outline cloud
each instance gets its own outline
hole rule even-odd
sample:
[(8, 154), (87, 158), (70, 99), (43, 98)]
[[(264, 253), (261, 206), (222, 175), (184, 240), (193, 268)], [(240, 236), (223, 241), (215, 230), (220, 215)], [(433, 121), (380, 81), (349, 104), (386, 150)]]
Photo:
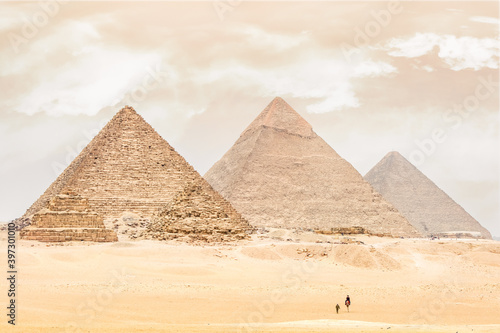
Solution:
[(385, 76), (392, 73), (397, 73), (397, 69), (390, 64), (380, 61), (374, 62), (376, 61), (369, 60), (363, 62), (357, 66), (354, 70), (354, 76), (359, 77), (372, 77)]
[(248, 25), (236, 30), (236, 33), (241, 34), (243, 39), (250, 44), (257, 47), (262, 48), (271, 48), (277, 51), (284, 51), (291, 48), (295, 47), (303, 43), (308, 40), (308, 33), (305, 31), (297, 35), (293, 35), (291, 36), (282, 34), (272, 33), (264, 30), (255, 26)]
[(262, 95), (271, 97), (278, 96), (290, 96), (295, 98), (320, 100), (306, 108), (308, 113), (324, 113), (359, 107), (361, 104), (355, 92), (352, 80), (386, 76), (398, 72), (397, 68), (388, 63), (369, 59), (356, 63), (347, 63), (340, 56), (336, 57), (320, 51), (313, 52), (307, 51), (302, 51), (301, 56), (273, 68), (257, 68), (244, 63), (233, 61), (222, 63), (218, 65), (200, 69), (196, 71), (195, 76), (191, 78), (193, 83), (199, 86), (220, 84), (226, 86), (237, 87), (243, 90), (256, 90)]
[[(142, 50), (134, 50), (126, 46), (117, 46), (102, 42), (98, 25), (84, 21), (66, 20), (51, 34), (45, 35), (41, 34), (29, 42), (29, 51), (12, 56), (6, 52), (0, 55), (0, 59), (10, 66), (1, 66), (0, 73), (4, 89), (9, 89), (5, 82), (10, 81), (13, 86), (21, 84), (26, 85), (22, 92), (0, 103), (14, 111), (30, 115), (40, 112), (45, 112), (50, 115), (59, 116), (64, 114), (73, 115), (83, 114), (94, 115), (105, 107), (113, 105), (144, 82), (145, 77), (151, 74), (159, 64), (166, 68), (165, 54)], [(28, 83), (22, 77), (32, 77)]]
[(344, 109), (349, 108), (356, 108), (360, 106), (360, 103), (353, 90), (351, 84), (347, 83), (339, 86), (334, 90), (320, 102), (312, 104), (307, 107), (307, 113), (326, 113), (330, 112)]
[(342, 60), (321, 58), (315, 60), (286, 63), (279, 68), (263, 69), (254, 68), (241, 63), (225, 63), (223, 68), (219, 67), (213, 67), (207, 70), (200, 70), (193, 81), (200, 85), (212, 83), (218, 83), (235, 87), (245, 90), (258, 88), (262, 95), (271, 97), (278, 96), (289, 96), (301, 98), (309, 98), (322, 99), (324, 100), (308, 107), (308, 112), (319, 113), (329, 112), (343, 108), (357, 107), (359, 103), (353, 91), (349, 81), (353, 74), (352, 68), (347, 68)]
[(387, 51), (388, 55), (395, 57), (399, 57), (416, 58), (431, 53), (436, 47), (438, 50), (437, 56), (453, 70), (457, 71), (465, 69), (471, 69), (478, 70), (484, 68), (498, 69), (500, 44), (498, 39), (492, 38), (479, 38), (467, 36), (459, 37), (452, 35), (438, 35), (434, 33), (417, 33), (413, 37), (407, 38), (392, 38), (382, 49)]
[(14, 107), (15, 111), (28, 114), (45, 111), (50, 115), (75, 114), (83, 114), (94, 115), (104, 107), (113, 105), (116, 100), (122, 98), (131, 87), (140, 83), (141, 77), (147, 75), (147, 68), (160, 61), (155, 55), (128, 52), (96, 47), (88, 50), (86, 55), (75, 57), (62, 66), (59, 70), (53, 72), (53, 76), (49, 79), (41, 81), (34, 89), (24, 96), (19, 104)]
[(439, 45), (440, 36), (432, 33), (418, 33), (412, 37), (407, 39), (401, 38), (393, 38), (384, 46), (390, 56), (398, 57), (402, 57), (413, 58), (422, 56), (432, 51), (435, 46)]
[(205, 108), (207, 107), (196, 110), (192, 110), (187, 113), (187, 116), (188, 118), (192, 118), (194, 116), (200, 115), (204, 113), (205, 112), (207, 108)]
[(500, 20), (498, 18), (481, 16), (475, 16), (470, 18), (470, 21), (478, 22), (483, 23), (498, 25), (500, 24)]
[(458, 38), (454, 36), (447, 36), (443, 38), (440, 45), (439, 57), (443, 59), (452, 69), (457, 71), (470, 68), (476, 70), (484, 68), (498, 69), (500, 44), (499, 46), (499, 40), (491, 38), (486, 38), (462, 37)]

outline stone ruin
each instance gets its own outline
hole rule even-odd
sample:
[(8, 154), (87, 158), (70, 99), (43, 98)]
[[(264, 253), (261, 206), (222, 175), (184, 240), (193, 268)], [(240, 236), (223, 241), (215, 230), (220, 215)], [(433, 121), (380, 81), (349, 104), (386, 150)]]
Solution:
[(297, 228), (328, 231), (334, 228), (351, 228), (357, 226), (362, 227), (365, 233), (398, 237), (421, 237), (420, 233), (356, 171), (354, 167), (343, 158), (312, 130), (312, 126), (281, 98), (276, 97), (242, 133), (237, 141), (226, 153), (205, 175), (207, 182), (234, 206), (251, 225), (258, 227), (283, 228), (293, 229)]
[(478, 238), (492, 239), (490, 232), (485, 228), (457, 203), (433, 182), (398, 152), (390, 152), (365, 175), (365, 179), (387, 200), (423, 235), (430, 237), (438, 236), (443, 237), (447, 236), (462, 238)]
[(216, 192), (207, 184), (202, 184), (190, 183), (185, 186), (185, 188), (176, 195), (172, 202), (165, 206), (153, 219), (151, 223), (148, 227), (148, 231), (153, 239), (163, 240), (178, 239), (182, 239), (191, 242), (222, 242), (242, 240), (248, 238), (247, 232), (251, 230), (248, 223), (220, 194)]
[[(210, 203), (202, 207), (208, 211), (223, 209), (225, 214), (232, 218), (210, 218), (203, 221), (214, 223), (213, 230), (219, 230), (206, 239), (232, 238), (227, 235), (219, 237), (218, 235), (239, 230), (239, 227), (231, 228), (224, 225), (233, 223), (238, 226), (246, 223), (234, 210), (179, 153), (150, 126), (132, 107), (126, 106), (118, 112), (35, 202), (17, 222), (18, 227), (27, 230), (22, 233), (28, 238), (59, 241), (73, 238), (89, 240), (93, 239), (116, 240), (115, 234), (102, 228), (102, 219), (109, 229), (117, 231), (123, 240), (151, 238), (146, 227), (157, 213), (167, 207), (174, 205), (178, 210), (189, 209), (180, 207), (183, 201), (178, 201), (177, 195), (190, 184), (194, 184), (198, 195), (213, 199)], [(188, 215), (184, 222), (184, 215), (180, 215), (176, 221), (169, 220), (176, 225), (194, 222)], [(65, 189), (72, 189), (86, 199), (82, 200), (68, 197)], [(134, 216), (133, 221), (121, 218), (127, 215)], [(100, 226), (99, 233), (87, 230)], [(55, 232), (57, 228), (71, 228), (66, 230)], [(188, 229), (179, 229), (183, 236)], [(58, 213), (69, 208), (67, 213)], [(199, 227), (194, 230), (204, 232)], [(77, 237), (75, 228), (79, 228)]]
[(72, 190), (66, 190), (61, 193), (51, 198), (47, 204), (47, 207), (40, 210), (36, 213), (33, 216), (31, 225), (21, 230), (20, 237), (27, 240), (35, 240), (43, 242), (89, 241), (96, 242), (114, 242), (118, 240), (116, 233), (112, 230), (105, 228), (102, 217), (98, 214), (90, 209), (88, 199), (82, 197)]

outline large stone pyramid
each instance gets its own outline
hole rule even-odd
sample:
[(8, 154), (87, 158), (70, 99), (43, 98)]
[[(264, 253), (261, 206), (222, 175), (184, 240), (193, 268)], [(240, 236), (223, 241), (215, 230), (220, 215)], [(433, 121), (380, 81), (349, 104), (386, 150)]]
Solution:
[(424, 235), (428, 236), (435, 235), (444, 235), (448, 234), (468, 236), (480, 235), (480, 237), (491, 239), (491, 234), (482, 226), (458, 204), (400, 154), (396, 152), (390, 152), (366, 174), (365, 179), (403, 214), (412, 225)]
[[(36, 202), (29, 208), (23, 217), (29, 219), (36, 213), (45, 207), (50, 199), (70, 189), (87, 199), (90, 209), (106, 219), (117, 218), (126, 212), (137, 214), (142, 217), (152, 218), (167, 206), (189, 184), (195, 184), (202, 187), (203, 191), (213, 196), (217, 195), (210, 185), (131, 107), (125, 107), (117, 113), (99, 133), (82, 151)], [(227, 223), (233, 223), (240, 228), (249, 224), (230, 211), (230, 215), (235, 217)], [(218, 207), (203, 207), (208, 210)]]
[(419, 236), (419, 234), (399, 212), (376, 192), (349, 163), (342, 158), (323, 140), (313, 131), (311, 125), (305, 120), (282, 99), (277, 96), (247, 128), (228, 152), (206, 173), (205, 178), (220, 193), (254, 226), (315, 229), (326, 231), (339, 228), (361, 227), (371, 233), (398, 236)]

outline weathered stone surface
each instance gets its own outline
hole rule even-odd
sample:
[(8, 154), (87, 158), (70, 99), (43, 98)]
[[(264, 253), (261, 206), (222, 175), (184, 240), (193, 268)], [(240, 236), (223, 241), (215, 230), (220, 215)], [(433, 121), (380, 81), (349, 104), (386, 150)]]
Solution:
[[(142, 221), (148, 221), (173, 200), (189, 184), (201, 186), (207, 195), (215, 196), (214, 191), (202, 177), (131, 107), (124, 107), (112, 119), (75, 159), (44, 193), (27, 211), (19, 221), (37, 223), (40, 228), (54, 223), (62, 227), (73, 227), (67, 222), (84, 212), (88, 203), (89, 209), (104, 219), (106, 223), (125, 237), (141, 239), (147, 231), (144, 226), (117, 225), (121, 223), (128, 223), (120, 217), (129, 214), (136, 215)], [(85, 220), (80, 226), (93, 227), (99, 222), (87, 212)], [(84, 197), (86, 201), (77, 202), (71, 199), (71, 193), (65, 191), (72, 189)], [(229, 204), (225, 203), (224, 210), (234, 210)], [(43, 210), (46, 206), (52, 212), (47, 215)], [(183, 216), (178, 216), (178, 223), (182, 224)], [(216, 204), (223, 204), (217, 199)], [(237, 218), (237, 224), (242, 222)]]
[(80, 196), (75, 192), (71, 190), (66, 190), (47, 201), (47, 207), (34, 214), (31, 225), (21, 230), (20, 235), (21, 239), (34, 240), (45, 242), (82, 241), (105, 242), (118, 241), (116, 233), (112, 230), (105, 228), (102, 217), (96, 213), (91, 211), (87, 199)]
[(491, 239), (491, 234), (483, 227), (458, 204), (398, 152), (390, 152), (365, 175), (365, 179), (403, 214), (414, 227), (424, 235), (429, 236), (452, 237), (479, 237)]
[(74, 228), (70, 229), (56, 228), (41, 228), (33, 229), (29, 227), (21, 230), (21, 239), (34, 240), (44, 242), (54, 242), (77, 241), (106, 242), (114, 242), (118, 241), (116, 233), (112, 230), (100, 228)]
[(419, 234), (400, 213), (369, 185), (356, 170), (313, 131), (311, 126), (281, 98), (275, 98), (247, 128), (229, 151), (206, 173), (205, 178), (220, 193), (254, 226), (315, 229), (320, 230), (331, 230), (331, 228), (342, 228), (361, 227), (369, 233), (397, 236), (419, 236)]
[(97, 228), (104, 226), (102, 217), (100, 217), (97, 213), (93, 212), (65, 211), (52, 211), (48, 209), (43, 209), (34, 215), (32, 225), (33, 225), (39, 228), (51, 228), (56, 227), (60, 228), (69, 227), (82, 227)]
[(71, 188), (88, 199), (90, 207), (105, 219), (120, 217), (124, 211), (134, 212), (143, 216), (152, 216), (170, 201), (177, 192), (183, 188), (184, 184), (201, 176), (138, 114), (130, 107), (125, 107), (116, 114), (112, 119), (100, 132), (82, 151), (36, 202), (27, 211), (23, 217), (29, 217), (46, 206), (47, 202), (66, 188)]
[(207, 183), (201, 184), (191, 183), (186, 185), (184, 189), (178, 193), (172, 201), (154, 218), (148, 229), (153, 238), (158, 239), (172, 239), (186, 236), (193, 241), (218, 242), (239, 240), (247, 238), (247, 233), (250, 229), (248, 223), (220, 194), (215, 191)]

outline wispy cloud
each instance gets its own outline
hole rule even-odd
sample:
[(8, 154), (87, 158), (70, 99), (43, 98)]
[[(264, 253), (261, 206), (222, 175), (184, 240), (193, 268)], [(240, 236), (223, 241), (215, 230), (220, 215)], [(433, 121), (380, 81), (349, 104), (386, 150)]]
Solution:
[(433, 33), (417, 33), (413, 36), (408, 38), (394, 38), (387, 42), (382, 49), (386, 50), (389, 55), (395, 57), (401, 57), (414, 58), (429, 54), (435, 49), (437, 50), (437, 56), (451, 69), (457, 71), (465, 69), (472, 69), (477, 70), (485, 68), (497, 69), (499, 61), (500, 41), (495, 38), (480, 38), (467, 36), (459, 37), (452, 35), (440, 35)]
[(388, 50), (388, 54), (395, 57), (405, 57), (410, 58), (419, 57), (424, 55), (432, 51), (434, 47), (438, 46), (441, 38), (437, 35), (432, 33), (416, 33), (413, 37), (407, 38), (393, 38), (385, 45), (385, 49)]
[(397, 68), (388, 63), (380, 61), (374, 61), (370, 59), (359, 64), (354, 70), (354, 76), (359, 77), (372, 77), (385, 76), (393, 73), (397, 73)]
[(360, 102), (356, 95), (352, 81), (354, 79), (372, 78), (397, 73), (397, 68), (386, 62), (368, 59), (358, 63), (347, 64), (342, 58), (329, 57), (325, 54), (317, 53), (303, 52), (299, 60), (289, 61), (278, 67), (270, 68), (257, 68), (235, 61), (214, 66), (207, 69), (199, 69), (191, 79), (198, 85), (202, 85), (218, 83), (235, 87), (239, 87), (243, 90), (253, 89), (257, 88), (262, 94), (271, 97), (278, 96), (290, 96), (303, 99), (319, 99), (319, 101), (306, 107), (309, 113), (325, 113), (339, 110), (360, 107)]
[[(39, 112), (45, 112), (51, 115), (75, 114), (83, 114), (94, 115), (106, 106), (112, 106), (114, 101), (121, 99), (129, 89), (141, 81), (141, 74), (146, 75), (147, 69), (160, 61), (155, 55), (96, 47), (86, 51), (85, 55), (73, 57), (53, 72), (51, 77), (40, 81), (33, 89), (23, 96), (13, 108), (17, 112), (32, 114)], [(101, 93), (106, 90), (106, 94)]]
[(470, 21), (478, 22), (483, 23), (498, 25), (500, 24), (500, 20), (498, 18), (492, 17), (478, 16), (474, 16), (470, 18)]
[(270, 33), (255, 26), (250, 25), (246, 25), (236, 30), (237, 33), (241, 34), (244, 40), (251, 45), (261, 48), (268, 48), (272, 49), (276, 51), (284, 51), (291, 48), (295, 47), (303, 43), (308, 40), (308, 33), (305, 31), (297, 35), (289, 35), (274, 33)]

